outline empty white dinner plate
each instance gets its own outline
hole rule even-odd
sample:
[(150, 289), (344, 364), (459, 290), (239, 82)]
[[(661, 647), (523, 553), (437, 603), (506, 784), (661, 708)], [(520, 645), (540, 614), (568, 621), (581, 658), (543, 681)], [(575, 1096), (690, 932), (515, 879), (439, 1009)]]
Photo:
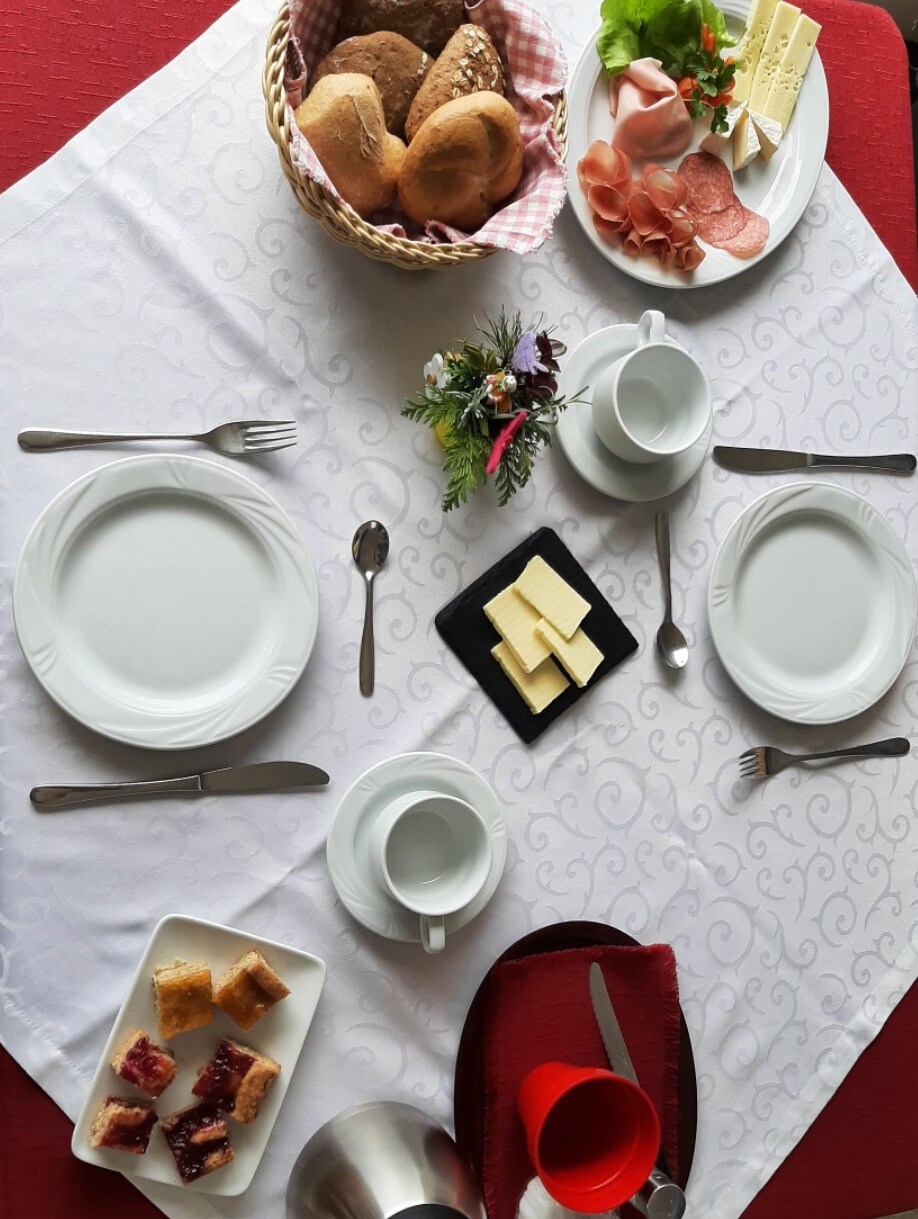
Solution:
[(724, 666), (743, 692), (763, 709), (798, 724), (829, 724), (847, 719), (870, 707), (891, 687), (904, 666), (914, 640), (917, 597), (915, 576), (907, 554), (888, 524), (873, 507), (857, 495), (831, 484), (792, 483), (767, 492), (741, 513), (723, 539), (713, 562), (708, 593), (708, 609), (713, 642)]
[(318, 592), (314, 566), (288, 516), (274, 499), (247, 478), (217, 463), (186, 456), (148, 455), (111, 463), (75, 481), (47, 506), (28, 535), (16, 569), (13, 592), (14, 623), (26, 659), (48, 694), (81, 723), (115, 740), (155, 749), (189, 748), (220, 741), (256, 723), (280, 703), (300, 677), (311, 653), (318, 625)]

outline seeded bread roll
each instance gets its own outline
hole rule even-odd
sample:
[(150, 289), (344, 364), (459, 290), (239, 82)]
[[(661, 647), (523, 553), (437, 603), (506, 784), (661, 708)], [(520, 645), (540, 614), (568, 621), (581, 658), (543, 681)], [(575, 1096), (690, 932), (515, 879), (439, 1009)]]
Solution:
[(399, 34), (389, 31), (380, 31), (373, 33), (349, 38), (335, 46), (318, 65), (313, 77), (314, 84), (329, 74), (354, 73), (367, 75), (375, 82), (380, 91), (388, 132), (400, 137), (404, 135), (405, 123), (413, 100), (433, 64), (432, 57)]
[(470, 233), (483, 225), (495, 205), (506, 199), (516, 188), (522, 175), (523, 149), (518, 120), (511, 104), (493, 92), (481, 92), (449, 101), (433, 112), (408, 146), (398, 186), (399, 198), (406, 213), (419, 224), (434, 220)]
[(438, 55), (452, 35), (465, 19), (464, 0), (344, 0), (337, 30), (338, 40), (386, 29), (398, 33), (433, 56)]
[(393, 203), (405, 151), (402, 141), (387, 132), (380, 90), (369, 76), (344, 72), (324, 77), (294, 112), (297, 126), (309, 142), (339, 194), (361, 216), (365, 218)]
[(409, 142), (414, 138), (422, 124), (438, 107), (450, 100), (482, 91), (490, 91), (503, 96), (505, 89), (504, 73), (498, 53), (487, 33), (475, 24), (464, 24), (456, 31), (436, 61), (411, 103), (405, 130)]

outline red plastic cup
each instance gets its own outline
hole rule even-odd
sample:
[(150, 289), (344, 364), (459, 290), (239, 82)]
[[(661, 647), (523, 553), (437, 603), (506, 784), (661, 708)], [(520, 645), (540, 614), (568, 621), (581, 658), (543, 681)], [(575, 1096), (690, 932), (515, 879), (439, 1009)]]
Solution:
[(659, 1120), (650, 1098), (637, 1084), (608, 1070), (581, 1067), (551, 1061), (532, 1070), (521, 1083), (517, 1102), (525, 1128), (530, 1159), (547, 1192), (561, 1205), (578, 1212), (595, 1213), (615, 1208), (630, 1199), (646, 1181), (658, 1158), (661, 1137)]

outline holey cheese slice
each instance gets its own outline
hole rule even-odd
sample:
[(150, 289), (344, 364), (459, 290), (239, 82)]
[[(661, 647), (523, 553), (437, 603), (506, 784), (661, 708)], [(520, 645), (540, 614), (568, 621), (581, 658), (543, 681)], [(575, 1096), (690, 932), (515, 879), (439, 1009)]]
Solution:
[(734, 79), (733, 102), (740, 103), (748, 99), (762, 49), (764, 45), (778, 0), (753, 0), (747, 22), (745, 31), (733, 53), (736, 60), (742, 66), (736, 70)]
[(539, 556), (534, 556), (513, 586), (537, 612), (537, 616), (546, 619), (568, 640), (590, 610), (589, 603), (582, 597)]
[(485, 614), (513, 653), (520, 667), (526, 672), (531, 672), (550, 655), (549, 648), (542, 638), (536, 634), (535, 628), (541, 616), (520, 594), (511, 584), (483, 606)]
[(779, 0), (760, 55), (748, 99), (748, 110), (764, 113), (769, 93), (801, 12), (797, 6)]
[(760, 111), (764, 117), (780, 124), (781, 129), (785, 131), (795, 107), (804, 76), (812, 58), (821, 26), (802, 13), (796, 23), (787, 46), (772, 80), (767, 96)]
[(500, 664), (504, 672), (534, 714), (540, 713), (568, 687), (569, 683), (550, 657), (545, 660), (529, 673), (523, 670), (504, 640), (492, 648), (492, 655)]

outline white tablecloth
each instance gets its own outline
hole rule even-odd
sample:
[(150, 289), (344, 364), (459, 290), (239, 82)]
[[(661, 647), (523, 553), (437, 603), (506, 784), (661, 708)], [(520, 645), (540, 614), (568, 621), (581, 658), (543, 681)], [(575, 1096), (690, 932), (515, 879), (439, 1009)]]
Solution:
[[(731, 476), (707, 462), (686, 489), (673, 496), (675, 609), (692, 642), (690, 667), (678, 677), (662, 669), (651, 646), (662, 603), (652, 539), (653, 506), (616, 503), (582, 483), (557, 446), (541, 460), (533, 482), (502, 511), (488, 494), (444, 517), (439, 452), (429, 433), (398, 414), (433, 349), (473, 333), (473, 316), (504, 306), (546, 316), (568, 343), (657, 306), (712, 376), (718, 441), (894, 452), (918, 447), (915, 297), (828, 168), (800, 225), (778, 251), (731, 283), (685, 293), (648, 290), (602, 262), (565, 210), (544, 250), (524, 260), (502, 254), (465, 270), (409, 276), (332, 242), (295, 204), (264, 126), (259, 77), (275, 0), (243, 0), (187, 52), (0, 199), (3, 579), (7, 594), (19, 548), (38, 511), (72, 479), (124, 453), (100, 450), (31, 457), (16, 449), (15, 430), (26, 424), (181, 430), (253, 415), (298, 417), (300, 446), (244, 468), (289, 511), (317, 565), (322, 596), (318, 644), (303, 680), (270, 719), (228, 744), (171, 759), (111, 744), (71, 721), (44, 695), (20, 656), (4, 597), (0, 953), (2, 1043), (73, 1117), (154, 922), (169, 911), (206, 917), (315, 951), (329, 963), (327, 987), (263, 1164), (246, 1196), (212, 1204), (165, 1186), (149, 1192), (167, 1214), (281, 1217), (284, 1183), (301, 1143), (332, 1113), (373, 1096), (408, 1100), (450, 1124), (453, 1062), (460, 1028), (478, 982), (501, 949), (531, 929), (564, 919), (603, 919), (642, 940), (672, 942), (699, 1070), (698, 1148), (688, 1194), (693, 1214), (733, 1219), (794, 1146), (916, 974), (914, 758), (816, 772), (793, 771), (754, 787), (738, 781), (735, 756), (752, 743), (818, 747), (911, 732), (918, 704), (915, 656), (887, 697), (855, 721), (831, 730), (797, 730), (755, 709), (731, 684), (713, 653), (704, 607), (708, 571), (718, 543), (743, 506), (784, 479)], [(325, 868), (324, 837), (344, 788), (369, 765), (401, 751), (442, 750), (485, 774), (504, 805), (511, 845), (505, 880), (488, 908), (435, 959), (362, 930), (338, 903)], [(544, 522), (556, 528), (640, 641), (639, 651), (529, 748), (520, 744), (435, 633), (433, 613), (511, 546)], [(320, 794), (103, 807), (51, 818), (33, 813), (26, 794), (34, 782), (178, 774), (200, 765), (285, 756), (322, 763), (334, 776)], [(364, 592), (349, 555), (353, 527), (372, 515), (389, 524), (394, 548), (377, 588), (377, 692), (361, 699), (356, 671)], [(918, 552), (914, 480), (831, 474), (879, 507), (914, 557)], [(541, 0), (572, 59), (591, 31), (592, 8)]]

